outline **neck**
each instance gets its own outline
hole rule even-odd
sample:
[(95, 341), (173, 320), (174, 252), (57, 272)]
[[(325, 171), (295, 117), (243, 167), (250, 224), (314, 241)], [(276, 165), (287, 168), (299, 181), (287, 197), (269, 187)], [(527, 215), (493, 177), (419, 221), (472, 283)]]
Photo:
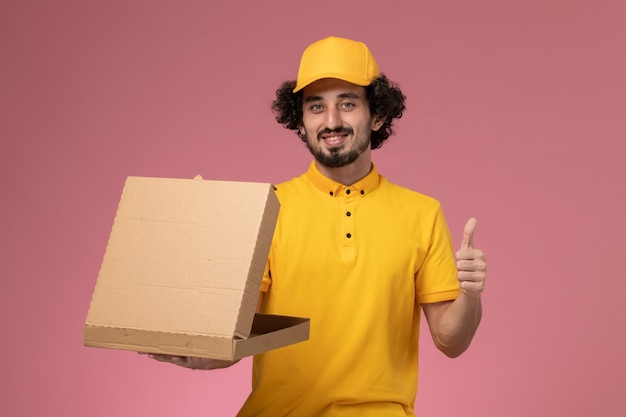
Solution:
[(371, 160), (371, 150), (368, 149), (360, 155), (353, 163), (342, 167), (334, 168), (323, 166), (316, 161), (316, 165), (320, 172), (327, 177), (337, 182), (346, 186), (350, 186), (366, 176), (370, 172), (372, 163)]

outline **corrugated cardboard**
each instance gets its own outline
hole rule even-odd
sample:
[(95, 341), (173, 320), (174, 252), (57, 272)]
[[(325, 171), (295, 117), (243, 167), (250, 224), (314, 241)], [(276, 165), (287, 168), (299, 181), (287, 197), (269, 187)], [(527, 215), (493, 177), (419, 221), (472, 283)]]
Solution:
[(271, 184), (193, 179), (179, 179), (128, 177), (126, 181), (95, 288), (84, 328), (84, 343), (88, 346), (131, 350), (143, 352), (233, 360), (308, 339), (309, 319), (255, 313), (262, 279), (279, 209), (279, 203)]

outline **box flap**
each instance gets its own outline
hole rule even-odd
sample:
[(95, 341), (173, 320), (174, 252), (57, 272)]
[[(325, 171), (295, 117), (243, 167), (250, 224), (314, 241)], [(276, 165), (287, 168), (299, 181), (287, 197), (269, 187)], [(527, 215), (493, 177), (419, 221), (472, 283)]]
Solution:
[(233, 353), (233, 359), (239, 359), (307, 340), (309, 338), (310, 324), (310, 319), (306, 318), (261, 314), (256, 314), (249, 339), (238, 339), (234, 340)]
[(247, 338), (250, 334), (263, 274), (279, 209), (279, 204), (272, 185), (263, 183), (156, 178), (127, 177), (87, 317), (86, 325), (112, 328), (205, 335), (228, 338)]

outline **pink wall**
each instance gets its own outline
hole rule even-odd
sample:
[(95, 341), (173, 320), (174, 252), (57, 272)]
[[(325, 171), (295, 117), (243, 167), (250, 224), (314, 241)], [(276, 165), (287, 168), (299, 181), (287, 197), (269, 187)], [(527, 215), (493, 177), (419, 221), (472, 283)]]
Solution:
[(132, 353), (82, 347), (81, 331), (125, 176), (160, 176), (279, 182), (302, 172), (311, 158), (296, 137), (275, 124), (268, 106), (279, 82), (295, 76), (300, 53), (308, 43), (331, 34), (362, 39), (370, 45), (386, 75), (399, 82), (408, 97), (408, 110), (398, 126), (398, 135), (373, 155), (380, 170), (390, 179), (441, 199), (457, 244), (467, 216), (480, 218), (477, 240), (490, 259), (490, 278), (484, 298), (485, 319), (472, 348), (458, 360), (444, 359), (424, 338), (417, 410), (421, 416), (614, 416), (623, 414), (625, 308), (624, 251), (626, 104), (626, 7), (624, 1), (410, 1), (322, 0), (308, 4), (292, 1), (65, 1), (5, 0), (0, 3), (0, 176), (2, 195), (0, 210), (0, 317), (3, 386), (0, 395), (1, 416), (233, 416), (249, 390), (249, 360), (225, 371), (196, 372), (157, 363)]

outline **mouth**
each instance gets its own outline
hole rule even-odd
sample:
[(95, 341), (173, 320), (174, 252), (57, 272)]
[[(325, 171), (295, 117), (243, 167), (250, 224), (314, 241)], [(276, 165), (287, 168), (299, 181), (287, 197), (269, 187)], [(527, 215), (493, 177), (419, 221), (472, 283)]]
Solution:
[(344, 130), (339, 131), (334, 131), (330, 132), (326, 131), (322, 132), (318, 135), (318, 139), (322, 141), (329, 147), (337, 147), (342, 145), (348, 138), (351, 132)]

